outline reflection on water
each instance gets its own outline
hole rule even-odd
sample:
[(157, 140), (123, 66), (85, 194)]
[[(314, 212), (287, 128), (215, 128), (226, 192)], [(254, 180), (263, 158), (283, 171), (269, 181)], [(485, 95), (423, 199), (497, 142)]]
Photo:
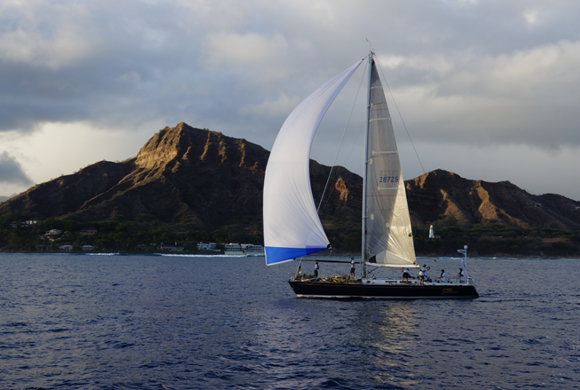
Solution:
[(413, 341), (409, 336), (415, 332), (418, 325), (415, 316), (415, 308), (407, 303), (397, 301), (386, 305), (380, 303), (372, 306), (368, 305), (361, 308), (359, 315), (360, 321), (360, 325), (368, 329), (368, 334), (376, 335), (374, 346), (383, 350), (389, 353), (394, 353), (408, 351)]
[(416, 343), (420, 342), (418, 335), (418, 324), (416, 316), (416, 308), (412, 302), (389, 301), (390, 302), (372, 301), (365, 305), (361, 305), (357, 310), (356, 326), (361, 329), (364, 336), (363, 342), (367, 342), (366, 352), (362, 357), (362, 364), (367, 370), (373, 381), (379, 383), (397, 383), (403, 386), (418, 383), (417, 374), (408, 368), (409, 364), (408, 359), (409, 353), (416, 349)]
[[(298, 299), (288, 299), (269, 303), (255, 313), (260, 316), (260, 326), (255, 331), (255, 339), (266, 359), (270, 364), (264, 375), (284, 378), (280, 383), (281, 387), (294, 388), (303, 387), (306, 380), (311, 387), (327, 385), (326, 381), (341, 383), (345, 378), (355, 376), (361, 386), (380, 383), (402, 386), (418, 383), (417, 374), (408, 368), (409, 352), (415, 350), (419, 341), (416, 309), (413, 302), (350, 300)], [(322, 383), (319, 378), (327, 378)]]

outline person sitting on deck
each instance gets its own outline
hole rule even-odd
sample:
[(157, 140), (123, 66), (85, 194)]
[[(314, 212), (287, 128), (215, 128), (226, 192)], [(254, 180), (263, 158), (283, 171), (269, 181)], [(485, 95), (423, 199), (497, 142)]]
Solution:
[(440, 278), (440, 282), (445, 283), (446, 281), (446, 274), (444, 269), (442, 269), (441, 272)]
[(404, 267), (403, 269), (402, 267), (403, 273), (401, 282), (406, 281), (404, 282), (408, 284), (408, 280), (410, 276), (410, 271), (408, 267)]
[(318, 277), (319, 264), (318, 261), (316, 261), (314, 267), (314, 276), (317, 277)]

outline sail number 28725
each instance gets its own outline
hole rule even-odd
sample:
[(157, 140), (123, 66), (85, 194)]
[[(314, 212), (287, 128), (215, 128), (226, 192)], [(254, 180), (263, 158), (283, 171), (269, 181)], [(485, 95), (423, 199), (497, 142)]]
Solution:
[(399, 182), (399, 176), (380, 176), (379, 179), (379, 183), (394, 183)]

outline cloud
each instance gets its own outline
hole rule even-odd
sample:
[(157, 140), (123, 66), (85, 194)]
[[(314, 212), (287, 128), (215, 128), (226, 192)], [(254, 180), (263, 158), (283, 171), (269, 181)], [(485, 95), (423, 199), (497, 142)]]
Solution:
[[(391, 1), (299, 0), (283, 3), (264, 0), (233, 1), (181, 0), (149, 1), (122, 0), (91, 2), (33, 0), (0, 2), (0, 133), (22, 138), (6, 151), (25, 150), (30, 138), (49, 140), (82, 124), (93, 143), (119, 132), (121, 140), (145, 140), (161, 127), (184, 122), (197, 127), (214, 129), (270, 148), (287, 114), (304, 98), (329, 79), (367, 54), (370, 40), (414, 141), (435, 146), (452, 143), (470, 147), (524, 144), (534, 149), (560, 154), (564, 145), (580, 146), (580, 132), (576, 131), (576, 104), (580, 96), (580, 26), (577, 22), (580, 2), (564, 0), (549, 4), (539, 0), (516, 0), (508, 2), (488, 2), (473, 0), (445, 0)], [(325, 129), (343, 129), (353, 101), (340, 95), (322, 123), (321, 134), (326, 137)], [(46, 180), (64, 173), (63, 162), (53, 175), (32, 166), (34, 155), (28, 150), (25, 159), (18, 158), (34, 180)], [(86, 160), (64, 142), (55, 142), (56, 154), (70, 156), (66, 162), (74, 173)], [(115, 156), (132, 157), (136, 141), (121, 146)], [(344, 92), (355, 92), (364, 76), (356, 74)], [(397, 112), (390, 100), (393, 119), (397, 121)]]
[[(385, 56), (387, 74), (395, 75), (394, 93), (399, 105), (406, 109), (407, 121), (411, 128), (419, 129), (419, 139), (435, 142), (449, 142), (475, 145), (482, 144), (526, 144), (542, 148), (549, 144), (563, 144), (580, 145), (580, 139), (575, 119), (576, 103), (580, 97), (580, 75), (576, 70), (580, 65), (580, 41), (570, 41), (564, 40), (531, 48), (498, 55), (475, 55), (471, 53), (453, 53), (444, 58), (436, 56), (429, 58), (422, 55), (390, 57)], [(422, 73), (421, 77), (414, 76), (418, 72)]]
[(254, 33), (239, 34), (227, 33), (209, 34), (206, 41), (207, 61), (207, 66), (210, 68), (226, 63), (237, 67), (246, 65), (255, 66), (263, 65), (265, 63), (270, 64), (277, 62), (281, 62), (280, 58), (285, 56), (288, 45), (284, 38), (278, 34), (272, 37), (267, 37)]
[(301, 99), (297, 97), (290, 98), (282, 92), (279, 97), (274, 101), (267, 99), (262, 103), (255, 105), (251, 105), (240, 108), (239, 112), (243, 115), (254, 115), (258, 117), (280, 117), (286, 115), (290, 112), (300, 103)]
[(23, 170), (17, 160), (5, 151), (0, 155), (0, 183), (6, 184), (28, 186), (32, 185), (34, 183), (32, 181)]
[(85, 6), (75, 3), (63, 4), (53, 3), (46, 1), (35, 1), (30, 3), (12, 2), (6, 2), (0, 6), (0, 12), (3, 16), (2, 27), (2, 34), (0, 34), (0, 57), (11, 62), (49, 68), (54, 70), (73, 65), (78, 60), (94, 55), (92, 48), (94, 41), (91, 35), (90, 10)]
[(537, 23), (538, 21), (538, 11), (536, 10), (529, 10), (524, 13), (524, 17), (526, 20), (528, 24), (532, 25)]

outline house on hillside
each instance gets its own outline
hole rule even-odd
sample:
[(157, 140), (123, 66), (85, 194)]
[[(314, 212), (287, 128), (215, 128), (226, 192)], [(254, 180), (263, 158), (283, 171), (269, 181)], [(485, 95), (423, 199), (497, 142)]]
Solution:
[(87, 252), (93, 251), (94, 250), (94, 246), (90, 245), (84, 245), (81, 247), (82, 251)]
[(29, 227), (41, 221), (42, 220), (26, 220), (28, 221), (23, 221), (21, 224), (22, 227)]
[(160, 250), (170, 251), (177, 252), (182, 252), (184, 249), (184, 247), (177, 246), (167, 245), (162, 244), (160, 247)]
[(200, 250), (215, 250), (216, 246), (216, 243), (212, 242), (207, 243), (201, 242), (200, 241), (197, 245), (197, 249)]
[(97, 229), (93, 227), (86, 227), (88, 228), (84, 228), (77, 232), (80, 235), (86, 235), (91, 236), (97, 233)]
[(58, 236), (62, 234), (63, 232), (62, 230), (56, 229), (51, 229), (45, 233), (45, 236)]
[(59, 248), (62, 251), (68, 252), (72, 251), (73, 247), (71, 244), (62, 244), (64, 245), (60, 245)]
[(51, 241), (51, 242), (57, 240), (62, 234), (63, 233), (62, 230), (56, 229), (52, 229), (48, 231), (42, 236), (42, 239), (45, 239)]

